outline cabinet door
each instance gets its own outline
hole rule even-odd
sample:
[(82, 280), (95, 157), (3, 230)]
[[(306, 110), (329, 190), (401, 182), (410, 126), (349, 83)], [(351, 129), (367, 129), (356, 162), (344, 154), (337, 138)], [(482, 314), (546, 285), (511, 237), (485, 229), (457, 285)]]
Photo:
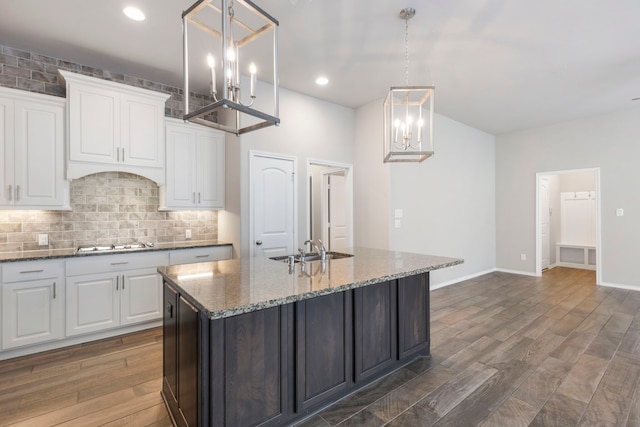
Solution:
[(216, 208), (221, 209), (225, 206), (225, 166), (224, 134), (214, 131), (207, 132), (199, 132), (197, 138), (197, 203), (198, 207)]
[(64, 280), (60, 278), (11, 283), (2, 285), (2, 338), (3, 348), (6, 349), (58, 339), (62, 336), (62, 308), (61, 299), (64, 294)]
[(163, 390), (167, 399), (172, 406), (177, 403), (177, 336), (178, 296), (177, 292), (170, 286), (165, 283), (164, 288), (164, 305), (163, 328), (163, 373), (164, 381)]
[(389, 281), (365, 287), (354, 289), (354, 303), (355, 381), (358, 382), (379, 374), (383, 371), (391, 368), (397, 359), (397, 330), (396, 281)]
[(145, 269), (130, 271), (121, 275), (121, 325), (133, 324), (151, 320), (159, 319), (162, 314), (162, 280), (156, 268)]
[(166, 129), (167, 145), (166, 184), (166, 205), (169, 207), (194, 207), (196, 198), (196, 156), (195, 151), (196, 137), (194, 132), (184, 125), (179, 125), (167, 124)]
[(121, 161), (127, 165), (155, 167), (163, 168), (165, 164), (164, 151), (164, 103), (157, 100), (129, 94), (121, 94), (122, 117), (121, 126)]
[(296, 412), (305, 411), (314, 406), (320, 406), (340, 394), (345, 394), (353, 382), (352, 375), (353, 362), (352, 343), (352, 291), (346, 291), (296, 302), (297, 329), (296, 334), (297, 370), (296, 381)]
[(426, 355), (430, 354), (429, 303), (429, 275), (426, 273), (399, 279), (398, 282), (398, 339), (399, 343), (398, 356), (400, 360), (419, 354)]
[(199, 338), (200, 330), (200, 320), (198, 310), (181, 297), (179, 297), (178, 308), (178, 337), (177, 341), (178, 365), (178, 403), (181, 415), (185, 424), (193, 427), (198, 426), (199, 414), (199, 393), (200, 381), (199, 360), (200, 342)]
[(109, 273), (81, 276), (67, 277), (66, 300), (67, 315), (66, 324), (66, 332), (68, 336), (108, 329), (118, 326), (120, 322), (119, 313), (119, 291), (121, 284), (121, 279), (118, 274)]
[(25, 206), (63, 206), (64, 160), (63, 156), (64, 150), (64, 104), (49, 104), (26, 101), (15, 101), (15, 204)]
[(271, 425), (281, 423), (289, 414), (291, 410), (289, 390), (289, 379), (293, 374), (289, 331), (293, 331), (291, 320), (292, 305), (286, 305), (269, 308), (235, 316), (213, 322), (224, 323), (224, 369), (220, 376), (224, 378), (224, 406), (225, 425), (230, 427), (255, 426), (267, 424)]
[(67, 122), (70, 124), (69, 133), (70, 160), (106, 163), (118, 163), (120, 141), (120, 101), (119, 94), (112, 91), (78, 83), (68, 86), (69, 117)]
[(0, 205), (6, 205), (13, 204), (15, 187), (14, 180), (14, 146), (13, 142), (14, 134), (14, 118), (13, 101), (9, 99), (0, 98), (0, 166), (2, 169), (0, 172), (0, 186), (1, 190), (0, 197)]

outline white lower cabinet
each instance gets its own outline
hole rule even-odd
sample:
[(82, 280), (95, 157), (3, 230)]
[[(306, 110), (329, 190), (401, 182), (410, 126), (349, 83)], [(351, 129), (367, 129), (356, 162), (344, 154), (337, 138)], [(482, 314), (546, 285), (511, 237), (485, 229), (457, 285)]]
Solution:
[(170, 250), (169, 259), (170, 265), (184, 264), (223, 260), (232, 258), (232, 245), (224, 245), (222, 246), (217, 246), (194, 248), (174, 250)]
[(168, 256), (166, 252), (156, 253), (124, 254), (67, 260), (67, 280), (66, 301), (67, 307), (66, 334), (70, 336), (110, 329), (120, 326), (131, 325), (161, 318), (162, 310), (162, 278), (157, 272), (157, 266), (168, 265)]
[(22, 346), (56, 340), (63, 336), (64, 297), (65, 292), (64, 265), (62, 261), (29, 262), (13, 263), (3, 267), (2, 276), (2, 348), (6, 350)]

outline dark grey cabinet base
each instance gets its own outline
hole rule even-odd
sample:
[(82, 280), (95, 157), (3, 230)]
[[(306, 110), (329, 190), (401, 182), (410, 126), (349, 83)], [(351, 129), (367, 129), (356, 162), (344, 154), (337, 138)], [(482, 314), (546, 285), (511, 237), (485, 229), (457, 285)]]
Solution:
[(429, 278), (427, 273), (331, 294), (222, 319), (210, 320), (200, 313), (169, 283), (165, 283), (164, 350), (164, 376), (162, 396), (176, 426), (272, 426), (289, 425), (314, 413), (345, 396), (417, 358), (429, 355)]

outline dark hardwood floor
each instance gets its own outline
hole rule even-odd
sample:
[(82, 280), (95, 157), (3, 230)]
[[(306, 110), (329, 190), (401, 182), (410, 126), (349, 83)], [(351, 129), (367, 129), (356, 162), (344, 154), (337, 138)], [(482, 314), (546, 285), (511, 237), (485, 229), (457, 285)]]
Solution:
[[(432, 318), (432, 360), (419, 360), (336, 404), (303, 423), (303, 427), (350, 426), (474, 426), (640, 426), (640, 292), (596, 287), (594, 272), (555, 267), (538, 278), (502, 273), (493, 273), (431, 292)], [(159, 394), (161, 382), (161, 329), (153, 330), (51, 352), (0, 362), (0, 426), (171, 426)]]

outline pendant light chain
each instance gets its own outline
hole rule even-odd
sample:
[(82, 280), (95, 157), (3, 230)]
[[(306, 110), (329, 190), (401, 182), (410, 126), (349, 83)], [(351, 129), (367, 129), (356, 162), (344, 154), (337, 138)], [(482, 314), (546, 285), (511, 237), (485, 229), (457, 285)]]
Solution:
[(409, 86), (409, 43), (408, 26), (409, 16), (405, 17), (405, 86)]

